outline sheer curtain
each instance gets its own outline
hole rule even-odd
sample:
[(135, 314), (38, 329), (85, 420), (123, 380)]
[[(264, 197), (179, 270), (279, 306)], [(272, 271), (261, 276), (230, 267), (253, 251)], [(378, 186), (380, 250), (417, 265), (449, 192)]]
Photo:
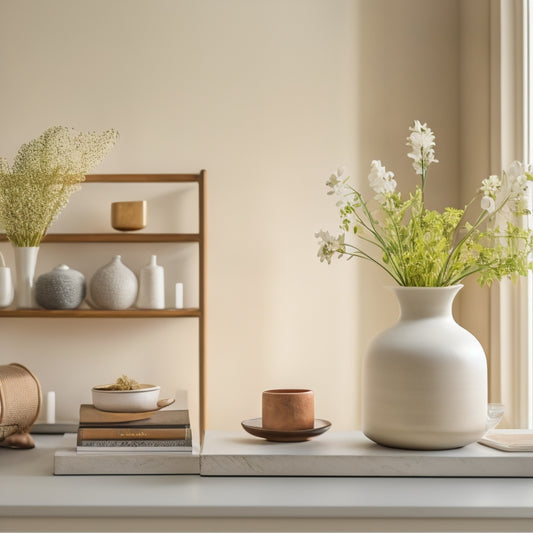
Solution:
[[(530, 40), (533, 0), (491, 0), (490, 21), (490, 161), (491, 173), (498, 174), (515, 159), (532, 163), (530, 135), (532, 120), (529, 109), (532, 91), (530, 80), (531, 47)], [(533, 327), (532, 300), (533, 292), (531, 276), (514, 284), (506, 280), (492, 287), (490, 301), (490, 385), (492, 401), (501, 401), (505, 406), (505, 414), (502, 426), (516, 428), (533, 428), (532, 367), (532, 333)]]

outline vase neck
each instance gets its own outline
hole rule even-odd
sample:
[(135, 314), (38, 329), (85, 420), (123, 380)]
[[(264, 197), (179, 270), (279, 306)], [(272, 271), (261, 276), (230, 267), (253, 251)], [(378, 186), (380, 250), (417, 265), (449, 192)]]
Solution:
[(425, 318), (444, 317), (452, 317), (452, 307), (454, 299), (457, 294), (463, 285), (455, 285), (447, 287), (393, 287), (393, 290), (399, 302), (401, 310), (401, 314), (400, 319), (405, 320)]

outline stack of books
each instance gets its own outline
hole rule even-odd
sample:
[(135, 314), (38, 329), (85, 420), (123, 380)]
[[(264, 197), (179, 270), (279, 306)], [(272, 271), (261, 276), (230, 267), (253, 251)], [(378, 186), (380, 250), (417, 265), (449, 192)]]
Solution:
[(151, 474), (198, 474), (200, 469), (199, 448), (192, 438), (188, 410), (162, 410), (151, 413), (149, 417), (144, 413), (115, 413), (98, 410), (93, 405), (83, 404), (80, 408), (80, 420), (76, 433), (65, 434), (63, 445), (54, 452), (54, 475)]
[(188, 410), (163, 410), (152, 413), (150, 417), (133, 420), (123, 420), (139, 417), (143, 414), (131, 413), (110, 413), (96, 409), (93, 405), (83, 404), (80, 408), (80, 421), (77, 433), (77, 451), (81, 453), (118, 452), (192, 452), (192, 439)]

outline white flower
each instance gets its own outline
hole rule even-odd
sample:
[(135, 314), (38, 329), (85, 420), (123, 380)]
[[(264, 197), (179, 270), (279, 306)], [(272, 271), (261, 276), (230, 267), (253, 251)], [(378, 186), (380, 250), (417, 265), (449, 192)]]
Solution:
[(339, 167), (336, 172), (332, 174), (326, 183), (326, 184), (331, 190), (326, 194), (330, 195), (335, 193), (337, 188), (339, 187), (339, 185), (343, 183), (343, 180), (341, 180), (342, 174), (344, 173), (344, 169), (343, 167)]
[(504, 173), (504, 177), (502, 190), (504, 197), (508, 199), (511, 204), (510, 208), (516, 214), (524, 214), (528, 208), (528, 199), (529, 195), (528, 188), (528, 174), (531, 172), (529, 166), (519, 161), (514, 161)]
[(489, 213), (493, 213), (495, 211), (496, 205), (495, 200), (490, 196), (483, 196), (481, 200), (481, 209), (488, 211)]
[(329, 265), (335, 252), (340, 254), (345, 251), (344, 238), (344, 234), (341, 234), (336, 237), (329, 234), (329, 232), (321, 230), (314, 235), (319, 239), (319, 250), (317, 255), (322, 263), (325, 259)]
[(390, 194), (380, 194), (382, 193), (378, 194), (373, 198), (377, 201), (376, 202), (380, 204), (381, 208), (382, 208), (389, 211), (394, 209), (395, 207), (395, 203), (393, 199)]
[(490, 197), (495, 199), (497, 192), (501, 189), (502, 183), (498, 175), (492, 175), (487, 178), (482, 180), (480, 189), (483, 193), (485, 197)]
[(516, 200), (515, 201), (515, 211), (517, 215), (529, 214), (530, 212), (530, 208), (529, 201), (527, 196), (522, 196)]
[(413, 159), (413, 167), (418, 175), (423, 175), (431, 163), (439, 161), (435, 159), (434, 147), (435, 145), (435, 137), (431, 129), (425, 124), (422, 125), (419, 120), (415, 120), (413, 127), (408, 129), (412, 132), (407, 139), (407, 144), (413, 149), (407, 156)]
[(519, 161), (514, 161), (505, 172), (509, 178), (517, 178), (521, 176), (527, 177), (525, 175), (530, 172), (530, 167), (524, 163)]
[(371, 170), (368, 176), (370, 187), (377, 193), (375, 198), (379, 201), (387, 195), (395, 191), (397, 183), (394, 179), (394, 173), (386, 170), (379, 160), (373, 160), (371, 164)]
[(336, 205), (341, 208), (347, 205), (348, 201), (347, 197), (351, 194), (351, 189), (347, 186), (346, 182), (348, 178), (342, 179), (344, 172), (344, 167), (339, 167), (336, 172), (331, 175), (326, 184), (330, 189), (327, 193), (329, 195), (336, 195), (339, 199)]

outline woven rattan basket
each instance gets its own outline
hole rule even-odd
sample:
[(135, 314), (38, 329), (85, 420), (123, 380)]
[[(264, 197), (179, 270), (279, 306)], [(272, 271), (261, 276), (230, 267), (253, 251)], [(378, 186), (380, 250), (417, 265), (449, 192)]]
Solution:
[(34, 448), (34, 442), (28, 431), (37, 419), (41, 406), (41, 389), (38, 379), (25, 367), (17, 363), (13, 363), (9, 365), (0, 365), (0, 446), (18, 448)]

